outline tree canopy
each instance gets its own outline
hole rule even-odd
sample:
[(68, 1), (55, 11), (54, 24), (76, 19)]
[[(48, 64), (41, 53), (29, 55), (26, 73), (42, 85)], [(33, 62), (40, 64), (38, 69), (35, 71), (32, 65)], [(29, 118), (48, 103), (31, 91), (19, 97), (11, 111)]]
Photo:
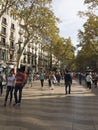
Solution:
[[(82, 48), (78, 51), (76, 59), (77, 68), (80, 70), (84, 71), (88, 65), (91, 69), (98, 70), (98, 57), (97, 59), (98, 55), (98, 16), (97, 16), (95, 11), (95, 14), (93, 10), (98, 7), (98, 1), (94, 0), (85, 0), (85, 4), (86, 4), (90, 5), (88, 7), (88, 12), (83, 12), (82, 14), (85, 16), (87, 16), (87, 20), (84, 24), (83, 27), (83, 31), (81, 30), (79, 30), (78, 36), (79, 40), (79, 44), (77, 46), (80, 48)], [(81, 64), (82, 63), (84, 64)]]

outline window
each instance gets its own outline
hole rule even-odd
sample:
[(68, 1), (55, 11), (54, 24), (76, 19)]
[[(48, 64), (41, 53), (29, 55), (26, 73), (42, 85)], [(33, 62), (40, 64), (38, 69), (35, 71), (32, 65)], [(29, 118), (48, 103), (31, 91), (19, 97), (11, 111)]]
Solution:
[(14, 47), (14, 42), (12, 41), (11, 40), (10, 45), (13, 49)]
[(10, 54), (10, 60), (14, 59), (13, 58), (13, 54)]
[(14, 34), (15, 33), (11, 32), (10, 37), (12, 40), (14, 38)]
[(4, 49), (2, 52), (2, 60), (4, 60), (5, 62), (6, 58), (6, 51)]
[(4, 45), (6, 44), (6, 39), (2, 37), (1, 40), (1, 44)]
[(3, 17), (2, 19), (2, 23), (5, 24), (7, 24), (7, 22), (6, 18)]
[(15, 26), (12, 22), (11, 25), (11, 29), (13, 29), (14, 31), (15, 27)]
[(2, 32), (1, 30), (2, 34), (6, 35), (6, 28), (4, 27), (2, 27)]

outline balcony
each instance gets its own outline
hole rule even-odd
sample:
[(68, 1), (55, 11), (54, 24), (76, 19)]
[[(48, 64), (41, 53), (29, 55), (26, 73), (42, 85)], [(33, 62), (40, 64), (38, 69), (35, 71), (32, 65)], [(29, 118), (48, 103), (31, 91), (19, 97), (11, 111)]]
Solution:
[(6, 27), (8, 25), (7, 21), (2, 21), (2, 25)]
[(10, 28), (11, 32), (14, 32), (15, 30), (15, 28), (11, 28), (13, 27)]
[(7, 42), (1, 42), (0, 40), (0, 47), (2, 48), (9, 49), (9, 46)]
[(10, 50), (15, 50), (15, 46), (11, 45), (10, 46)]
[(10, 36), (9, 40), (10, 39), (11, 40), (15, 40), (15, 37), (14, 36)]
[(7, 35), (7, 33), (3, 31), (1, 31), (1, 36), (6, 37)]

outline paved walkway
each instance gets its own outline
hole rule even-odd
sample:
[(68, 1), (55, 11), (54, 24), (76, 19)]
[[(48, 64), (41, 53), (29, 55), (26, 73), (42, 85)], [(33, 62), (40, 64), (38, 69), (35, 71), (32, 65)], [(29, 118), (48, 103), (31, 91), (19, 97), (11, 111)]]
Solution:
[(43, 90), (40, 89), (40, 85), (39, 81), (34, 81), (34, 84), (32, 88), (24, 88), (23, 93), (23, 98), (22, 103), (20, 107), (18, 106), (15, 107), (7, 105), (7, 107), (3, 107), (4, 97), (5, 96), (0, 97), (0, 130), (98, 130), (98, 88), (94, 88), (91, 90), (79, 85), (76, 81), (73, 81), (72, 90), (71, 94), (65, 95), (64, 89), (64, 85), (60, 86), (55, 86), (55, 90), (49, 90), (48, 86), (46, 81), (45, 86)]

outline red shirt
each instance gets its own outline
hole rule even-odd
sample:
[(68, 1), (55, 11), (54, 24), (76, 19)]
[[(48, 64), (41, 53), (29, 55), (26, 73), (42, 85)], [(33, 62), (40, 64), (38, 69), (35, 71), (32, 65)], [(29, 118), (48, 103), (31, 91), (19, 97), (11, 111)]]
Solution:
[(16, 77), (16, 82), (15, 86), (21, 86), (19, 87), (23, 86), (24, 82), (25, 82), (26, 76), (24, 73), (17, 73), (15, 77)]

